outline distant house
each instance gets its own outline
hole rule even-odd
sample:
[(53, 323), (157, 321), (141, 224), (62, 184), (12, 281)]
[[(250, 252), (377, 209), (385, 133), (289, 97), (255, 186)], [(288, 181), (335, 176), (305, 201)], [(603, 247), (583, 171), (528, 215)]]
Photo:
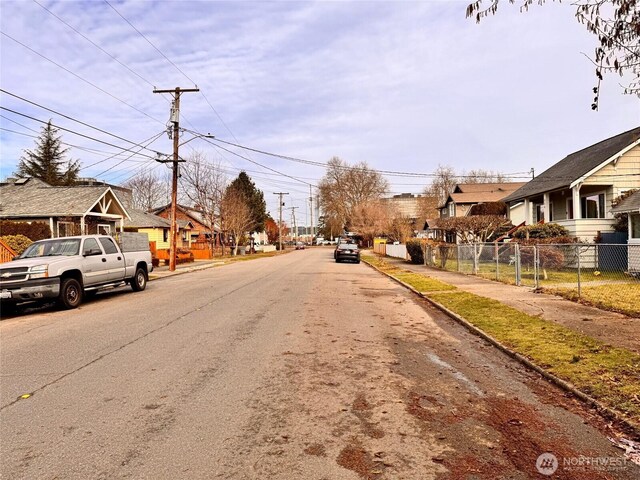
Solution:
[[(503, 201), (508, 196), (526, 184), (526, 182), (504, 182), (500, 183), (489, 183), (457, 184), (444, 203), (439, 207), (440, 213), (440, 218), (457, 217), (462, 217), (468, 215), (472, 207), (479, 204)], [(521, 205), (515, 204), (510, 207), (509, 216), (514, 224), (521, 223), (524, 219), (524, 209)]]
[(626, 190), (640, 188), (640, 127), (633, 129), (597, 143), (569, 155), (504, 199), (509, 205), (524, 204), (525, 223), (550, 222), (559, 224), (567, 228), (571, 236), (576, 237), (584, 241), (590, 241), (600, 232), (612, 231), (612, 201)]
[(109, 185), (52, 186), (36, 178), (22, 178), (20, 179), (10, 179), (0, 184), (0, 219), (5, 220), (28, 222), (42, 222), (48, 224), (54, 238), (82, 234), (113, 234), (124, 229), (124, 221), (131, 218), (119, 198)]
[[(191, 207), (181, 205), (177, 205), (176, 210), (176, 219), (190, 222), (192, 226), (190, 233), (192, 243), (198, 242), (201, 243), (210, 243), (212, 232), (215, 237), (219, 236), (220, 228), (216, 225), (211, 228), (211, 222), (201, 210)], [(171, 205), (167, 205), (153, 209), (151, 212), (152, 213), (168, 220), (171, 218)]]
[[(170, 238), (171, 222), (160, 216), (138, 210), (130, 210), (129, 215), (130, 219), (125, 220), (124, 225), (124, 231), (132, 231), (136, 232), (147, 233), (150, 242), (155, 242), (155, 249), (170, 249)], [(178, 219), (178, 223), (177, 248), (190, 248), (191, 244), (191, 230), (193, 226), (190, 221)]]

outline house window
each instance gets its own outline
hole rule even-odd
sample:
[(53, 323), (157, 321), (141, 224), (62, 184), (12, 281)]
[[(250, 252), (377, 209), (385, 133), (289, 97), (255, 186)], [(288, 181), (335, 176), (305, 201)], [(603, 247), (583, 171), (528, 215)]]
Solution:
[(554, 209), (553, 206), (553, 202), (549, 202), (549, 212), (548, 217), (549, 215), (549, 221), (552, 222), (553, 220), (553, 213)]
[(98, 224), (97, 227), (97, 234), (106, 235), (110, 235), (111, 233), (111, 226), (108, 224)]
[(455, 215), (455, 205), (454, 203), (450, 203), (448, 206), (448, 216), (450, 217), (454, 217)]
[(57, 235), (58, 237), (62, 237), (73, 236), (75, 233), (75, 226), (73, 222), (66, 222), (61, 221), (57, 222)]
[(581, 206), (582, 218), (605, 218), (605, 193), (594, 193), (596, 194), (586, 195), (581, 197)]
[(163, 229), (163, 242), (168, 242), (169, 237), (169, 233), (168, 229)]
[(636, 239), (640, 239), (640, 214), (630, 214), (630, 224), (631, 222), (630, 229), (630, 238)]
[(539, 222), (544, 221), (544, 210), (545, 212), (544, 204), (536, 204), (535, 206), (535, 210), (536, 222)]
[(567, 205), (566, 218), (569, 219), (573, 219), (574, 217), (573, 204), (573, 200), (571, 199), (567, 199)]

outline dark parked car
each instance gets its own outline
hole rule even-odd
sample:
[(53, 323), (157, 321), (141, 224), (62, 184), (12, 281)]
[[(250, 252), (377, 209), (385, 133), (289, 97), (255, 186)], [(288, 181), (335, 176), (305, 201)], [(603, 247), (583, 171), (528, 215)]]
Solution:
[(357, 244), (351, 243), (341, 243), (336, 249), (334, 253), (335, 261), (340, 262), (344, 260), (355, 261), (356, 263), (360, 263), (360, 252)]

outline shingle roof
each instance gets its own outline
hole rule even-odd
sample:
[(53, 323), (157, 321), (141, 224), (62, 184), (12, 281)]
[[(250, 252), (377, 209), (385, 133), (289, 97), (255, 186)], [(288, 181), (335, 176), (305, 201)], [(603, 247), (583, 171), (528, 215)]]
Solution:
[(621, 201), (616, 207), (612, 208), (612, 213), (621, 213), (636, 212), (640, 212), (640, 189)]
[(526, 184), (526, 182), (510, 182), (506, 183), (490, 183), (468, 184), (457, 184), (453, 192), (457, 191), (462, 193), (450, 193), (445, 203), (438, 208), (443, 208), (451, 199), (455, 204), (474, 203), (472, 204), (501, 201), (506, 197)]
[[(124, 224), (125, 228), (170, 228), (171, 224), (170, 220), (151, 213), (138, 210), (127, 210), (132, 220), (125, 220)], [(177, 222), (178, 228), (184, 229), (193, 227), (190, 221), (178, 219)]]
[(103, 185), (87, 186), (55, 187), (37, 181), (33, 183), (31, 179), (22, 185), (6, 184), (0, 185), (0, 217), (37, 216), (79, 216), (85, 214), (110, 188)]
[(589, 172), (624, 149), (640, 139), (640, 126), (628, 131), (602, 141), (569, 155), (542, 173), (515, 192), (503, 200), (511, 202), (547, 192), (568, 188), (571, 183)]

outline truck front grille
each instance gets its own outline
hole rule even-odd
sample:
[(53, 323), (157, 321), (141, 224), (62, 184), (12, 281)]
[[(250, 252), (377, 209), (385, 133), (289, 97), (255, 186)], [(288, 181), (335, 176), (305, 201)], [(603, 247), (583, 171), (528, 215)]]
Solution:
[(6, 268), (0, 269), (0, 286), (9, 285), (18, 282), (25, 281), (28, 277), (28, 267), (16, 267), (14, 268)]

